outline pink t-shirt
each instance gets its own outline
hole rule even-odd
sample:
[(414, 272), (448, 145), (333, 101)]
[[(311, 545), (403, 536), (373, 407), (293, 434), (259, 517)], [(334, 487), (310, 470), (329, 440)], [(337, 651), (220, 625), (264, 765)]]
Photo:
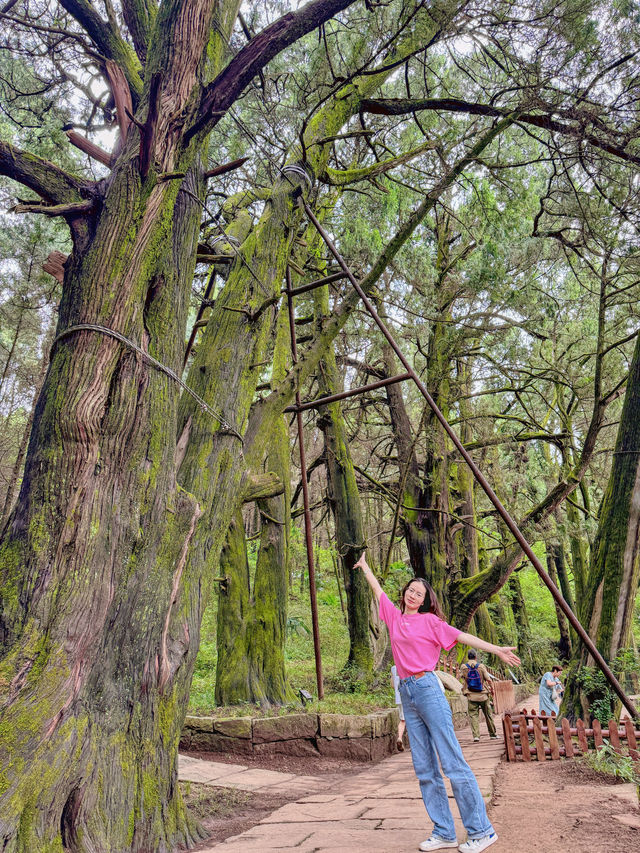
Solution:
[(456, 643), (461, 631), (431, 613), (402, 614), (399, 608), (393, 605), (384, 591), (379, 598), (379, 616), (388, 626), (394, 660), (400, 677), (404, 678), (422, 671), (433, 671), (438, 665), (441, 649), (450, 650)]

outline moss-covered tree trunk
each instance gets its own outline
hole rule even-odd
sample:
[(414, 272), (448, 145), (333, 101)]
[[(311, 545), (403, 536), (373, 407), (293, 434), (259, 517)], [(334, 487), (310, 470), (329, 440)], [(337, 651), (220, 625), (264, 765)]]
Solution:
[[(177, 793), (175, 759), (187, 686), (172, 683), (169, 627), (173, 593), (200, 511), (197, 501), (177, 486), (174, 463), (178, 386), (119, 341), (101, 332), (79, 330), (57, 341), (37, 407), (20, 494), (1, 545), (3, 726), (0, 735), (0, 836), (5, 850), (168, 851), (197, 837)], [(179, 181), (160, 184), (140, 178), (135, 142), (127, 146), (99, 203), (99, 213), (79, 226), (63, 287), (58, 333), (83, 322), (117, 331), (175, 371), (180, 371), (189, 292), (200, 218), (198, 165), (191, 167), (182, 192)]]
[[(347, 601), (347, 616), (350, 643), (346, 671), (353, 682), (369, 682), (373, 674), (374, 664), (370, 633), (370, 591), (362, 572), (353, 568), (365, 546), (365, 536), (360, 497), (340, 402), (334, 402), (322, 408), (317, 422), (324, 435), (329, 499), (333, 513), (336, 539), (335, 544), (341, 563)], [(319, 367), (318, 378), (321, 393), (328, 395), (336, 393), (342, 390), (334, 353), (332, 347), (326, 354)], [(320, 327), (329, 314), (328, 287), (314, 294), (315, 321)]]
[[(288, 428), (283, 415), (273, 425), (268, 443), (267, 467), (282, 485), (279, 494), (259, 499), (260, 541), (252, 590), (242, 516), (238, 513), (231, 526), (223, 552), (221, 566), (222, 575), (230, 579), (220, 587), (217, 631), (218, 645), (216, 685), (216, 703), (221, 704), (255, 702), (262, 705), (281, 704), (293, 698), (293, 693), (287, 682), (284, 657), (288, 601), (290, 506), (290, 473)], [(281, 310), (278, 319), (272, 370), (272, 384), (280, 382), (285, 374), (290, 348), (288, 322), (285, 311)]]
[[(458, 528), (454, 536), (457, 554), (456, 562), (462, 577), (473, 577), (479, 573), (479, 551), (477, 518), (475, 504), (475, 480), (469, 468), (464, 462), (460, 461), (455, 465), (459, 498), (457, 513), (459, 520), (453, 529)], [(471, 432), (469, 424), (470, 409), (466, 395), (470, 393), (469, 366), (466, 362), (458, 361), (457, 367), (458, 381), (461, 392), (459, 404), (461, 417), (460, 436), (463, 444), (471, 440)], [(486, 604), (482, 603), (475, 613), (470, 630), (489, 642), (497, 643), (497, 632)]]
[[(560, 583), (559, 578), (561, 574), (566, 575), (565, 559), (564, 550), (560, 543), (546, 545), (547, 568), (550, 578), (558, 588)], [(559, 658), (563, 661), (569, 660), (571, 653), (571, 640), (568, 620), (556, 602), (554, 600), (554, 605), (558, 627), (559, 638), (558, 643), (558, 652)]]
[[(605, 660), (611, 661), (619, 651), (630, 646), (634, 605), (640, 579), (640, 435), (640, 338), (637, 339), (630, 368), (608, 484), (600, 508), (597, 534), (594, 541), (584, 601), (580, 611), (586, 617), (589, 633)], [(567, 708), (576, 709), (582, 707), (577, 680), (571, 679), (565, 699)], [(593, 665), (593, 661), (581, 646), (574, 650), (573, 673), (583, 665)]]
[(517, 571), (511, 574), (508, 580), (509, 598), (516, 628), (518, 653), (526, 670), (531, 673), (535, 673), (538, 666), (532, 642), (532, 634), (525, 601)]

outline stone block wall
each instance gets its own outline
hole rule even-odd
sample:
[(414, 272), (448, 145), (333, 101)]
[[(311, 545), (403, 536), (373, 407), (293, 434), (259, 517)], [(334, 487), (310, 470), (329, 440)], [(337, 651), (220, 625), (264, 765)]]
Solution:
[(268, 718), (253, 718), (249, 717), (220, 719), (212, 717), (186, 716), (180, 746), (184, 749), (239, 755), (265, 755), (284, 754), (297, 756), (320, 755), (334, 758), (375, 761), (395, 752), (398, 713), (394, 707), (366, 715), (352, 715), (301, 713)]

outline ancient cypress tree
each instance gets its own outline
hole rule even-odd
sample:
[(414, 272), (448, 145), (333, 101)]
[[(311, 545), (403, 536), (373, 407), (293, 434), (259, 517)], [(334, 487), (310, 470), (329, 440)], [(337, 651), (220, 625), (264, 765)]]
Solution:
[[(0, 737), (0, 836), (5, 850), (169, 850), (198, 836), (180, 798), (176, 782), (176, 753), (197, 642), (207, 557), (223, 543), (218, 531), (204, 531), (189, 556), (199, 518), (210, 518), (212, 493), (224, 498), (214, 512), (227, 530), (244, 471), (238, 459), (245, 414), (241, 404), (252, 397), (250, 359), (262, 340), (259, 321), (238, 334), (232, 323), (221, 324), (229, 336), (226, 348), (217, 354), (219, 379), (228, 375), (234, 393), (216, 409), (211, 407), (179, 425), (177, 382), (149, 365), (145, 352), (174, 371), (181, 371), (188, 299), (198, 242), (204, 169), (202, 151), (208, 132), (266, 60), (349, 3), (320, 1), (288, 16), (223, 69), (227, 41), (238, 10), (236, 2), (165, 2), (152, 15), (147, 6), (126, 5), (137, 50), (119, 33), (115, 19), (104, 20), (89, 3), (67, 0), (62, 4), (82, 28), (111, 78), (123, 139), (107, 180), (97, 182), (76, 176), (4, 142), (0, 143), (0, 171), (32, 189), (43, 201), (24, 205), (23, 211), (64, 216), (72, 233), (73, 249), (65, 267), (57, 337), (35, 415), (21, 491), (0, 543), (2, 606), (0, 625), (3, 721)], [(271, 203), (285, 215), (294, 208), (290, 182)], [(196, 461), (184, 448), (185, 430), (201, 436)], [(199, 488), (192, 468), (204, 465), (211, 492)], [(234, 345), (243, 355), (244, 376), (235, 372)], [(205, 365), (200, 372), (204, 384), (212, 379)], [(254, 295), (254, 311), (265, 296)]]

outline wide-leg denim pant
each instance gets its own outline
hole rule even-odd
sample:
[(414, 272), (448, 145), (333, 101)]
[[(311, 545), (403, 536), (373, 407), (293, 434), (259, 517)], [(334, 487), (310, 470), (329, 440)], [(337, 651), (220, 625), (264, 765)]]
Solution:
[(449, 778), (462, 820), (470, 839), (484, 837), (494, 831), (487, 815), (485, 805), (473, 772), (465, 760), (454, 732), (451, 710), (436, 676), (432, 671), (419, 678), (412, 676), (401, 680), (399, 687), (410, 744), (414, 768), (419, 781), (423, 800), (428, 814), (434, 825), (433, 834), (445, 840), (454, 840), (456, 836), (455, 827), (443, 779), (440, 770), (439, 761), (445, 775)]

